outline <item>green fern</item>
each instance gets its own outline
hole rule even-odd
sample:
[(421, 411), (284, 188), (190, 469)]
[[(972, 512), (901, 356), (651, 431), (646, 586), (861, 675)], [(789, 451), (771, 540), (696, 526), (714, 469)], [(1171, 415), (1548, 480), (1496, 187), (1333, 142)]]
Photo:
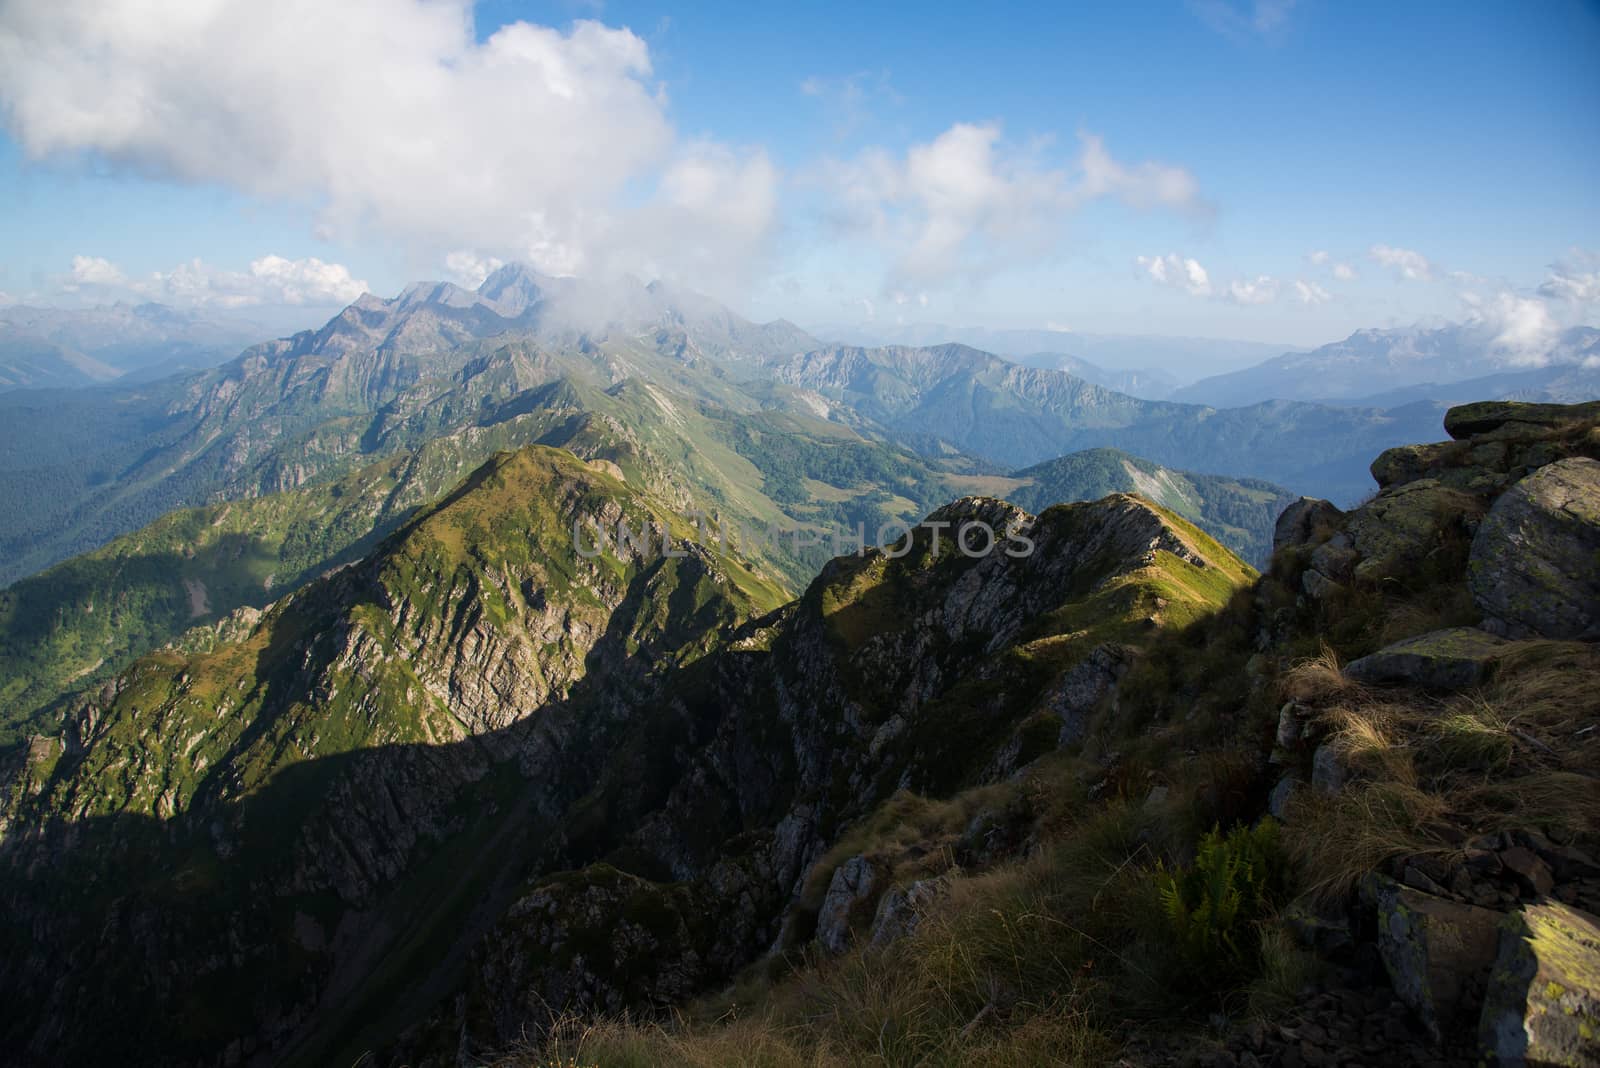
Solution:
[(1176, 871), (1158, 869), (1158, 891), (1175, 956), (1197, 977), (1204, 975), (1208, 984), (1218, 979), (1220, 970), (1233, 978), (1253, 969), (1259, 949), (1258, 924), (1281, 899), (1284, 884), (1282, 856), (1276, 823), (1265, 819), (1254, 828), (1238, 826), (1225, 835), (1215, 828), (1201, 839), (1193, 865)]

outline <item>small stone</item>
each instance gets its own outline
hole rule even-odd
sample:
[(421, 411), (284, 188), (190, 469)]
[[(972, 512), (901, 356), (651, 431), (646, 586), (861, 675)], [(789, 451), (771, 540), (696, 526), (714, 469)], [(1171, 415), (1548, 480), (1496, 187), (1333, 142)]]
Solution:
[(1518, 880), (1523, 887), (1533, 895), (1547, 895), (1554, 886), (1554, 878), (1548, 866), (1535, 853), (1524, 847), (1518, 846), (1502, 851), (1499, 855), (1501, 862)]

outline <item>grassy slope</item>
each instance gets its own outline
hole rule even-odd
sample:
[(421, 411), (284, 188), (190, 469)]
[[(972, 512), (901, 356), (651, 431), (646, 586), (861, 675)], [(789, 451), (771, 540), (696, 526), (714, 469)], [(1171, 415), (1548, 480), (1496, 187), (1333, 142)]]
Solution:
[[(1308, 551), (1286, 552), (1258, 582), (1154, 634), (1081, 745), (1040, 758), (1019, 778), (938, 798), (899, 794), (843, 835), (807, 880), (814, 900), (845, 857), (864, 854), (899, 887), (930, 878), (937, 889), (914, 934), (881, 948), (859, 944), (837, 960), (814, 955), (771, 962), (664, 1023), (570, 1018), (543, 1042), (504, 1054), (505, 1068), (558, 1063), (600, 1068), (669, 1063), (692, 1066), (1019, 1065), (1163, 1061), (1205, 1052), (1225, 1029), (1286, 1013), (1321, 964), (1291, 938), (1285, 915), (1312, 902), (1343, 901), (1361, 876), (1399, 855), (1457, 857), (1464, 835), (1532, 827), (1591, 852), (1600, 841), (1600, 735), (1579, 728), (1600, 716), (1599, 651), (1580, 642), (1515, 642), (1486, 686), (1445, 696), (1405, 687), (1369, 691), (1341, 675), (1340, 664), (1407, 636), (1477, 621), (1464, 585), (1467, 543), (1444, 534), (1423, 568), (1394, 579), (1352, 582), (1342, 594), (1314, 602), (1300, 595)], [(1285, 698), (1310, 711), (1312, 729), (1347, 753), (1357, 780), (1334, 796), (1300, 795), (1274, 863), (1285, 881), (1233, 931), (1249, 950), (1226, 969), (1215, 954), (1195, 963), (1178, 951), (1174, 917), (1161, 895), (1168, 873), (1187, 871), (1209, 826), (1247, 826), (1260, 817), (1278, 768), (1265, 764)], [(992, 868), (974, 852), (974, 830), (1032, 847), (1006, 850)], [(1257, 636), (1270, 624), (1277, 639), (1262, 653)]]

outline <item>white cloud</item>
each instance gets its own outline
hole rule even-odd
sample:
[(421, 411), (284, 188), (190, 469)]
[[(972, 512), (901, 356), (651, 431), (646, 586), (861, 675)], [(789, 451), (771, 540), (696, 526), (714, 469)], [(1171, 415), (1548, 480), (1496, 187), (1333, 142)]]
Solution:
[(483, 257), (470, 250), (457, 250), (447, 254), (444, 261), (446, 270), (462, 284), (475, 289), (494, 271), (504, 265), (504, 261), (494, 257)]
[(1549, 265), (1545, 282), (1539, 288), (1539, 293), (1547, 297), (1576, 304), (1600, 304), (1600, 256), (1579, 250), (1574, 250), (1572, 258)]
[[(8, 4), (0, 32), (0, 112), (18, 143), (34, 158), (87, 152), (136, 172), (201, 184), (219, 183), (258, 197), (314, 208), (319, 232), (339, 236), (375, 232), (434, 256), (465, 249), (482, 258), (524, 258), (553, 273), (602, 273), (678, 266), (679, 239), (692, 235), (691, 261), (715, 254), (722, 277), (743, 277), (743, 264), (725, 258), (751, 255), (768, 232), (776, 170), (763, 157), (681, 143), (671, 125), (645, 42), (631, 32), (580, 20), (565, 32), (517, 21), (477, 41), (470, 0), (279, 0), (267, 5), (248, 0), (55, 0)], [(721, 193), (733, 200), (707, 212), (705, 198)]]
[(1274, 302), (1281, 286), (1277, 279), (1267, 275), (1232, 280), (1225, 285), (1214, 285), (1209, 273), (1197, 260), (1173, 253), (1162, 256), (1138, 256), (1134, 262), (1153, 282), (1183, 291), (1194, 297), (1211, 298), (1238, 305), (1259, 305)]
[(1531, 366), (1543, 366), (1549, 362), (1551, 350), (1559, 338), (1561, 327), (1545, 301), (1537, 297), (1523, 296), (1508, 290), (1502, 290), (1487, 297), (1472, 293), (1464, 293), (1461, 298), (1467, 309), (1467, 322), (1492, 333), (1491, 346), (1507, 354), (1511, 363)]
[(71, 261), (69, 277), (71, 284), (85, 286), (121, 286), (127, 284), (127, 279), (119, 268), (104, 258), (81, 255), (75, 255)]
[(1279, 292), (1279, 282), (1270, 276), (1260, 275), (1253, 279), (1241, 279), (1231, 282), (1225, 292), (1225, 299), (1240, 305), (1259, 305), (1274, 302)]
[(1212, 291), (1208, 274), (1204, 267), (1192, 258), (1183, 258), (1174, 252), (1163, 256), (1150, 257), (1140, 256), (1135, 259), (1136, 265), (1144, 270), (1152, 280), (1160, 284), (1180, 289), (1194, 296), (1210, 296)]
[(1392, 268), (1404, 279), (1426, 281), (1433, 279), (1434, 268), (1430, 261), (1420, 253), (1413, 250), (1388, 246), (1383, 244), (1375, 244), (1369, 250), (1369, 256), (1381, 265)]
[(1046, 258), (1058, 248), (1068, 219), (1084, 204), (1110, 198), (1137, 209), (1202, 210), (1196, 180), (1184, 169), (1150, 162), (1129, 166), (1114, 160), (1097, 136), (1082, 134), (1080, 154), (1071, 169), (1050, 168), (1039, 162), (1040, 144), (1018, 149), (1003, 142), (999, 125), (959, 123), (928, 142), (912, 145), (902, 158), (875, 147), (848, 161), (831, 161), (818, 174), (835, 221), (846, 234), (867, 234), (889, 258), (888, 290), (937, 285), (960, 277), (978, 278), (1006, 267)]
[(96, 300), (139, 299), (185, 307), (214, 306), (296, 305), (327, 306), (348, 304), (367, 291), (367, 282), (354, 278), (345, 266), (313, 258), (292, 260), (272, 254), (252, 261), (247, 271), (235, 272), (204, 263), (198, 259), (142, 277), (132, 277), (103, 257), (74, 256), (69, 273), (57, 282), (60, 292)]
[(1357, 273), (1353, 267), (1346, 263), (1337, 263), (1332, 266), (1331, 272), (1334, 278), (1341, 281), (1351, 281), (1357, 277)]
[(1297, 279), (1293, 284), (1296, 298), (1299, 302), (1310, 305), (1324, 304), (1332, 300), (1332, 295), (1323, 287), (1315, 283)]
[(1330, 253), (1325, 250), (1316, 250), (1307, 254), (1306, 258), (1309, 263), (1319, 266), (1327, 264), (1330, 260)]

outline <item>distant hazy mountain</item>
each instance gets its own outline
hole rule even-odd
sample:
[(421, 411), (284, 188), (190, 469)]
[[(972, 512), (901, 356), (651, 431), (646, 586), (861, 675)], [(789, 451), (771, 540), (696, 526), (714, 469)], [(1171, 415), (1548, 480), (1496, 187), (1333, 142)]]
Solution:
[(814, 392), (850, 412), (893, 430), (926, 451), (961, 450), (1016, 468), (1087, 448), (1114, 447), (1171, 467), (1197, 468), (1271, 480), (1304, 493), (1345, 501), (1363, 496), (1372, 486), (1367, 468), (1372, 450), (1440, 436), (1441, 407), (1427, 402), (1387, 410), (1278, 401), (1222, 411), (1204, 406), (1145, 400), (1100, 387), (1061, 371), (1021, 366), (961, 344), (930, 348), (890, 347), (881, 348), (829, 347), (776, 363), (770, 371), (782, 382)]
[(22, 305), (0, 307), (0, 370), (18, 360), (18, 353), (56, 352), (56, 359), (84, 370), (83, 376), (36, 374), (26, 381), (9, 383), (0, 376), (0, 389), (17, 387), (48, 388), (97, 384), (114, 378), (149, 381), (166, 375), (212, 367), (237, 355), (244, 347), (273, 335), (272, 328), (242, 317), (225, 317), (152, 303), (136, 305), (119, 303), (88, 308), (53, 308)]
[(1024, 366), (1063, 371), (1097, 385), (1136, 397), (1153, 400), (1165, 399), (1180, 386), (1180, 379), (1159, 368), (1114, 370), (1105, 368), (1079, 357), (1060, 352), (1039, 352), (1016, 357), (1016, 362)]
[[(1570, 328), (1545, 350), (1512, 352), (1497, 343), (1493, 331), (1471, 324), (1457, 324), (1437, 329), (1361, 330), (1344, 340), (1306, 352), (1285, 353), (1254, 367), (1208, 378), (1173, 392), (1172, 399), (1224, 407), (1247, 405), (1270, 399), (1360, 402), (1364, 399), (1474, 400), (1513, 395), (1527, 389), (1535, 399), (1582, 400), (1594, 378), (1593, 371), (1600, 368), (1600, 330), (1587, 327)], [(1473, 383), (1465, 392), (1447, 388), (1456, 383)]]
[(70, 388), (99, 384), (118, 378), (119, 370), (89, 356), (44, 339), (15, 333), (7, 324), (0, 322), (0, 390)]
[[(1291, 345), (1222, 339), (1127, 335), (1108, 335), (1051, 330), (994, 329), (919, 323), (915, 324), (833, 324), (814, 328), (812, 332), (831, 341), (853, 345), (930, 347), (950, 343), (964, 344), (1016, 360), (1038, 354), (1067, 355), (1095, 367), (1122, 371), (1158, 368), (1179, 382), (1191, 382), (1200, 377), (1241, 368), (1295, 349)], [(1077, 374), (1071, 367), (1059, 367)]]

